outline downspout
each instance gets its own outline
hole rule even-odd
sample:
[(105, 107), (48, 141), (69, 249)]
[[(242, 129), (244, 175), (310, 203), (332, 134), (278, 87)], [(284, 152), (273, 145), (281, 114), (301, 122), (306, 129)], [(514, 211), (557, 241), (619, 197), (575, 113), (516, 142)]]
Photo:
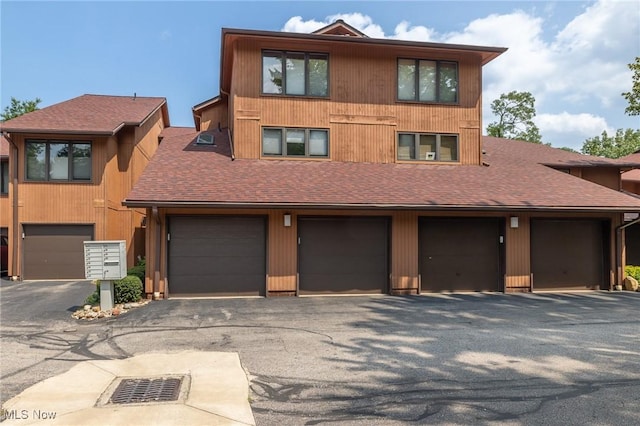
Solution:
[(153, 292), (153, 299), (157, 301), (160, 297), (159, 286), (160, 277), (161, 241), (161, 224), (160, 220), (157, 206), (152, 206), (152, 216), (155, 222), (156, 232), (156, 245), (157, 247), (155, 251), (154, 264)]
[(622, 246), (621, 242), (622, 236), (622, 230), (626, 228), (635, 224), (640, 223), (640, 215), (638, 218), (628, 223), (620, 225), (615, 228), (616, 230), (616, 270), (619, 264), (621, 271), (617, 274), (618, 276), (616, 282), (620, 286), (622, 283), (622, 276), (624, 275), (624, 271), (622, 267)]
[(8, 140), (12, 148), (13, 154), (13, 161), (10, 161), (10, 165), (12, 172), (12, 241), (12, 279), (17, 280), (16, 270), (17, 272), (17, 249), (19, 242), (19, 232), (18, 225), (19, 227), (18, 208), (18, 166), (19, 162), (18, 157), (18, 147), (7, 132), (3, 132), (3, 136)]

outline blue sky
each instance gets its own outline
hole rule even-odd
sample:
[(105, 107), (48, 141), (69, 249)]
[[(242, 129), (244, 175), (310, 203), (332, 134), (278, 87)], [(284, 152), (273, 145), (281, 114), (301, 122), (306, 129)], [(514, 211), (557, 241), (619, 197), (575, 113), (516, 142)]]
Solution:
[(640, 55), (640, 1), (493, 1), (331, 2), (282, 1), (114, 2), (38, 2), (1, 0), (0, 5), (0, 105), (4, 109), (12, 96), (21, 99), (41, 98), (43, 107), (86, 93), (167, 97), (172, 126), (193, 126), (191, 107), (218, 94), (220, 31), (222, 27), (309, 32), (337, 18), (342, 18), (370, 36), (508, 47), (509, 51), (484, 68), (484, 128), (493, 119), (489, 107), (491, 100), (510, 90), (531, 91), (536, 99), (537, 121), (544, 140), (556, 146), (568, 146), (579, 149), (586, 138), (619, 128), (640, 128), (639, 118), (624, 115), (625, 102), (620, 93), (631, 88), (631, 74), (626, 65)]

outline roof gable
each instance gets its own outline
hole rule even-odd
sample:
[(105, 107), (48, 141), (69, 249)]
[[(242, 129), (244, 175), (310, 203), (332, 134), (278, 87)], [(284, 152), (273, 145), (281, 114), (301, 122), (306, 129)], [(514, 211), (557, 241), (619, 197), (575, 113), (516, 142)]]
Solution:
[(311, 33), (313, 34), (326, 35), (335, 35), (342, 36), (359, 37), (368, 38), (368, 36), (345, 22), (341, 18), (333, 23), (319, 29)]

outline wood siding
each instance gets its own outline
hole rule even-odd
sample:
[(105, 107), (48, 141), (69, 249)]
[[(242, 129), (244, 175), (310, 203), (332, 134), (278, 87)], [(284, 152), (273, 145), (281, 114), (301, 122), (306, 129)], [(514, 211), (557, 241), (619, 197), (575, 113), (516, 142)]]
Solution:
[(506, 219), (505, 242), (506, 246), (505, 255), (506, 270), (505, 277), (505, 290), (508, 292), (514, 292), (529, 291), (531, 284), (530, 276), (531, 272), (530, 239), (530, 215), (526, 214), (517, 214), (512, 217), (518, 217), (518, 228), (511, 228), (510, 223), (510, 216)]
[[(233, 131), (236, 157), (241, 158), (261, 158), (261, 126), (324, 128), (330, 131), (330, 159), (337, 161), (361, 161), (387, 163), (396, 161), (396, 132), (426, 132), (459, 134), (459, 162), (463, 164), (480, 164), (481, 63), (475, 55), (446, 54), (408, 48), (384, 49), (361, 45), (343, 46), (334, 44), (289, 42), (285, 45), (255, 40), (240, 40), (234, 45), (233, 70), (229, 100), (229, 124)], [(329, 53), (329, 77), (330, 97), (324, 98), (261, 95), (261, 49), (292, 50)], [(459, 66), (459, 103), (455, 105), (429, 104), (414, 102), (400, 102), (396, 101), (397, 61), (398, 57), (450, 60), (457, 61)]]
[[(11, 162), (18, 165), (18, 221), (20, 228), (25, 224), (85, 224), (94, 226), (94, 240), (110, 239), (127, 240), (128, 264), (133, 266), (137, 255), (144, 255), (144, 243), (140, 236), (142, 219), (146, 213), (144, 209), (130, 209), (123, 207), (121, 203), (126, 197), (153, 155), (158, 145), (158, 136), (164, 126), (162, 113), (159, 109), (140, 127), (126, 127), (115, 136), (101, 137), (74, 135), (26, 135), (16, 134), (11, 136), (19, 148), (17, 161), (11, 157)], [(43, 182), (25, 181), (25, 139), (43, 139), (73, 141), (92, 141), (92, 182)], [(12, 256), (18, 255), (18, 271), (9, 271), (11, 275), (20, 276), (22, 272), (21, 241), (19, 237), (19, 246), (11, 248), (9, 265), (11, 270)], [(22, 229), (13, 230), (11, 223), (8, 225), (11, 244), (13, 232), (21, 233)], [(11, 222), (11, 208), (9, 207), (8, 221)], [(2, 215), (4, 221), (5, 215), (3, 210)], [(133, 245), (138, 240), (138, 246)]]
[(591, 168), (582, 168), (581, 178), (617, 191), (621, 190), (621, 181), (620, 170), (615, 167), (604, 168), (598, 167)]
[(228, 106), (226, 101), (220, 101), (204, 109), (201, 113), (200, 124), (200, 128), (202, 131), (212, 129), (217, 129), (219, 124), (221, 128), (225, 128), (229, 127), (228, 114)]
[[(439, 212), (363, 210), (293, 210), (271, 209), (159, 209), (160, 225), (150, 219), (147, 231), (147, 276), (145, 290), (149, 296), (153, 293), (153, 280), (157, 269), (160, 277), (159, 292), (164, 295), (167, 272), (166, 218), (171, 215), (268, 215), (267, 234), (267, 295), (283, 294), (292, 295), (297, 294), (298, 270), (297, 221), (300, 216), (379, 216), (390, 217), (390, 293), (395, 294), (414, 294), (419, 291), (418, 232), (418, 221), (420, 217), (495, 217), (505, 218), (506, 226), (504, 237), (505, 251), (505, 292), (529, 291), (531, 286), (530, 223), (531, 218), (547, 217), (570, 218), (601, 218), (611, 220), (611, 274), (612, 283), (621, 276), (621, 263), (616, 264), (615, 227), (621, 223), (619, 214), (600, 214), (498, 213), (468, 212), (463, 213)], [(510, 228), (508, 219), (512, 216), (518, 217), (518, 228)], [(284, 213), (292, 215), (291, 227), (284, 227)], [(156, 269), (155, 254), (156, 249), (160, 249), (160, 263)], [(160, 242), (156, 239), (155, 226), (161, 227)]]

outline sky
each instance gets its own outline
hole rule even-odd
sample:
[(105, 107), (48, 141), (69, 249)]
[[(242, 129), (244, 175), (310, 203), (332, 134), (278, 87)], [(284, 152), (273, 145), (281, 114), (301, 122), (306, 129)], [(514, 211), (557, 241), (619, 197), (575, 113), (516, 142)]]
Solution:
[(157, 1), (41, 2), (0, 0), (0, 108), (4, 109), (13, 97), (23, 100), (42, 98), (41, 108), (87, 93), (117, 95), (160, 96), (167, 98), (172, 126), (193, 126), (191, 107), (219, 94), (220, 36), (222, 27), (278, 31), (311, 32), (340, 18), (371, 37), (504, 47), (509, 50), (483, 68), (483, 129), (494, 120), (490, 108), (491, 101), (512, 90), (531, 92), (536, 100), (536, 121), (544, 142), (580, 150), (585, 139), (621, 128), (640, 129), (640, 117), (629, 117), (623, 113), (627, 103), (620, 93), (631, 90), (632, 74), (627, 65), (640, 55), (640, 0), (556, 1), (291, 1), (203, 1), (181, 2)]

